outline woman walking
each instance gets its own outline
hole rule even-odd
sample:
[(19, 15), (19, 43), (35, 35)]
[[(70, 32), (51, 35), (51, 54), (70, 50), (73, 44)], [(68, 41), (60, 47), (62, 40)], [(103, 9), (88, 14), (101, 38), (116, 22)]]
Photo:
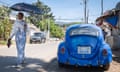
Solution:
[(20, 12), (19, 14), (18, 12), (18, 16), (16, 17), (18, 17), (14, 23), (12, 29), (12, 31), (8, 40), (8, 47), (9, 47), (11, 43), (11, 39), (12, 39), (14, 35), (15, 37), (17, 51), (17, 57), (18, 55), (17, 60), (17, 66), (15, 67), (21, 67), (24, 62), (25, 58), (25, 53), (24, 53), (26, 41), (26, 38), (27, 26), (26, 22), (23, 20), (24, 14)]

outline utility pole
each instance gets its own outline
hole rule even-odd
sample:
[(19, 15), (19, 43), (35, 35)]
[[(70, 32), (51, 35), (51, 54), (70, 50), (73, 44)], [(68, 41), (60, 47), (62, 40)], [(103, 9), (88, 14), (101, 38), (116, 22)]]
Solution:
[(84, 23), (87, 23), (87, 1), (89, 0), (83, 0), (84, 6)]
[(89, 16), (89, 10), (87, 10), (87, 22), (88, 24)]
[(103, 0), (101, 0), (101, 15), (103, 15)]

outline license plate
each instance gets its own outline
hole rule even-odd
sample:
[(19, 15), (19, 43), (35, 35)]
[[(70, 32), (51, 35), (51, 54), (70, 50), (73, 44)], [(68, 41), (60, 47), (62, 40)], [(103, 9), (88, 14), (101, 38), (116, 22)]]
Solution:
[(91, 47), (87, 46), (89, 47), (84, 47), (78, 46), (78, 54), (91, 54)]

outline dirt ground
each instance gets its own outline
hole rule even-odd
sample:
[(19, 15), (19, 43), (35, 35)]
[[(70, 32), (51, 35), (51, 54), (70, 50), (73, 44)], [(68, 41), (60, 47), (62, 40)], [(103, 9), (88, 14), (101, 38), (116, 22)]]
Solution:
[(22, 67), (24, 68), (18, 69), (14, 68), (14, 66), (16, 63), (16, 50), (15, 45), (11, 46), (11, 48), (7, 48), (7, 46), (0, 46), (0, 72), (120, 72), (120, 49), (116, 50), (113, 50), (113, 60), (111, 64), (110, 69), (108, 71), (104, 71), (98, 68), (90, 68), (74, 67), (70, 67), (60, 68), (58, 67), (57, 58), (57, 49), (59, 42), (55, 42), (57, 41), (53, 42), (48, 42), (44, 44), (27, 44), (26, 47), (26, 61), (27, 63)]

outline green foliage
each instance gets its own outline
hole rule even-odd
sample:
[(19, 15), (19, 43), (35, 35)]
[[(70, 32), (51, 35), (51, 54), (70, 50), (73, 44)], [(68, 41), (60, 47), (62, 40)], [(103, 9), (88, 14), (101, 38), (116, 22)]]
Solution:
[(56, 25), (54, 21), (54, 17), (51, 11), (51, 8), (48, 6), (44, 4), (39, 0), (35, 3), (32, 4), (36, 6), (41, 9), (42, 9), (43, 13), (42, 15), (29, 14), (31, 15), (28, 17), (31, 22), (32, 23), (42, 31), (46, 31), (49, 30), (49, 26), (50, 28), (50, 35), (54, 37), (62, 38), (64, 36), (64, 32), (63, 31), (60, 27)]
[(77, 24), (81, 24), (81, 22), (72, 22), (68, 24), (65, 24), (62, 26), (67, 27), (71, 25)]
[(11, 29), (11, 25), (12, 25), (8, 17), (9, 15), (10, 10), (7, 8), (3, 6), (1, 6), (0, 9), (1, 10), (0, 15), (0, 39), (7, 40), (8, 37), (10, 33)]
[(6, 19), (0, 20), (0, 38), (5, 40), (9, 37), (11, 29), (11, 25), (12, 25), (9, 19), (8, 18), (4, 18)]
[(54, 23), (55, 22), (51, 21), (50, 26), (50, 33), (52, 37), (55, 37), (60, 38), (60, 39), (64, 37), (64, 33), (62, 28)]
[[(29, 18), (32, 23), (37, 27), (41, 29), (42, 31), (47, 30), (46, 27), (48, 23), (48, 19), (51, 18), (49, 19), (53, 19), (53, 16), (51, 12), (51, 8), (48, 6), (44, 4), (40, 1), (39, 0), (35, 3), (32, 4), (34, 5), (41, 9), (42, 11), (42, 15), (38, 15), (37, 13), (37, 15), (30, 13), (30, 14)], [(41, 26), (41, 24), (42, 24), (42, 25)]]
[(0, 40), (0, 44), (5, 45), (6, 43), (6, 41)]

